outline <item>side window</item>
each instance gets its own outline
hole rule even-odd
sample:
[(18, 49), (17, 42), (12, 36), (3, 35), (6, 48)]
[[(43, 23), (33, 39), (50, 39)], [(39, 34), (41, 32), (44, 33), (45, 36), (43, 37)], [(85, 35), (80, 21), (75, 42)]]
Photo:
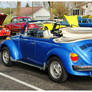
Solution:
[(91, 23), (92, 23), (92, 19), (89, 19), (88, 22)]
[(83, 19), (82, 23), (87, 23), (89, 22), (85, 19)]
[(18, 23), (18, 20), (16, 19), (14, 19), (13, 18), (12, 23)]
[(82, 23), (82, 21), (80, 20), (77, 22)]

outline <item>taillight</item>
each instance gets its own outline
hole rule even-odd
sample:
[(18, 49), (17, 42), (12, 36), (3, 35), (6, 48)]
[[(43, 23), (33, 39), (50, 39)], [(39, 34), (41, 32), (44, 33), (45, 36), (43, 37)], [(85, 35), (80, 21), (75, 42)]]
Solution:
[(73, 62), (77, 62), (78, 60), (78, 55), (75, 53), (70, 53), (70, 58)]

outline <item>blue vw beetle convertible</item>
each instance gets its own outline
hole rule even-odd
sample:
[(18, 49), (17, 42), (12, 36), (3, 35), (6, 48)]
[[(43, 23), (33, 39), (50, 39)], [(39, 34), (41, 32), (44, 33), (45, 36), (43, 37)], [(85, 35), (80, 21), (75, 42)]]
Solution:
[[(92, 76), (92, 41), (91, 37), (92, 35), (87, 37), (87, 36), (85, 37), (84, 35), (88, 35), (83, 33), (83, 37), (81, 36), (73, 39), (73, 38), (62, 35), (57, 31), (59, 30), (54, 30), (53, 32), (47, 31), (49, 30), (43, 31), (38, 28), (33, 28), (29, 29), (28, 26), (29, 23), (27, 23), (24, 27), (20, 35), (13, 36), (2, 42), (0, 46), (2, 62), (7, 66), (11, 66), (15, 63), (13, 62), (19, 62), (33, 66), (44, 70), (48, 69), (48, 74), (50, 79), (56, 82), (63, 82), (68, 79), (68, 74), (80, 76)], [(70, 32), (72, 35), (75, 34)], [(90, 34), (92, 33), (87, 33)], [(82, 33), (80, 34), (82, 35)]]

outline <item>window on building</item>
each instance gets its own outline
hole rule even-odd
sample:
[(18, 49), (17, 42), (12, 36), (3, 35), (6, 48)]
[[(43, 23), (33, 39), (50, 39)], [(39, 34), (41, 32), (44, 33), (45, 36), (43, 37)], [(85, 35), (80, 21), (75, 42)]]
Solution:
[(79, 9), (73, 9), (73, 15), (79, 15)]
[(88, 8), (88, 5), (86, 5), (86, 8)]

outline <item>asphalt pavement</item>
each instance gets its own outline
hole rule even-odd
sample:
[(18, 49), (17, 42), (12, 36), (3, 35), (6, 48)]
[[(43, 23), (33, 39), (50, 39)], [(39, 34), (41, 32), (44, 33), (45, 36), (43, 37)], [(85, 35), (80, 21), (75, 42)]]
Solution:
[(4, 66), (2, 62), (1, 61), (1, 56), (0, 58), (0, 90), (92, 90), (92, 77), (85, 77), (73, 76), (69, 75), (69, 77), (67, 81), (63, 83), (56, 83), (52, 81), (48, 78), (48, 74), (47, 71), (43, 71), (37, 68), (36, 68), (26, 65), (19, 63), (15, 63), (15, 65), (11, 67), (8, 67)]

